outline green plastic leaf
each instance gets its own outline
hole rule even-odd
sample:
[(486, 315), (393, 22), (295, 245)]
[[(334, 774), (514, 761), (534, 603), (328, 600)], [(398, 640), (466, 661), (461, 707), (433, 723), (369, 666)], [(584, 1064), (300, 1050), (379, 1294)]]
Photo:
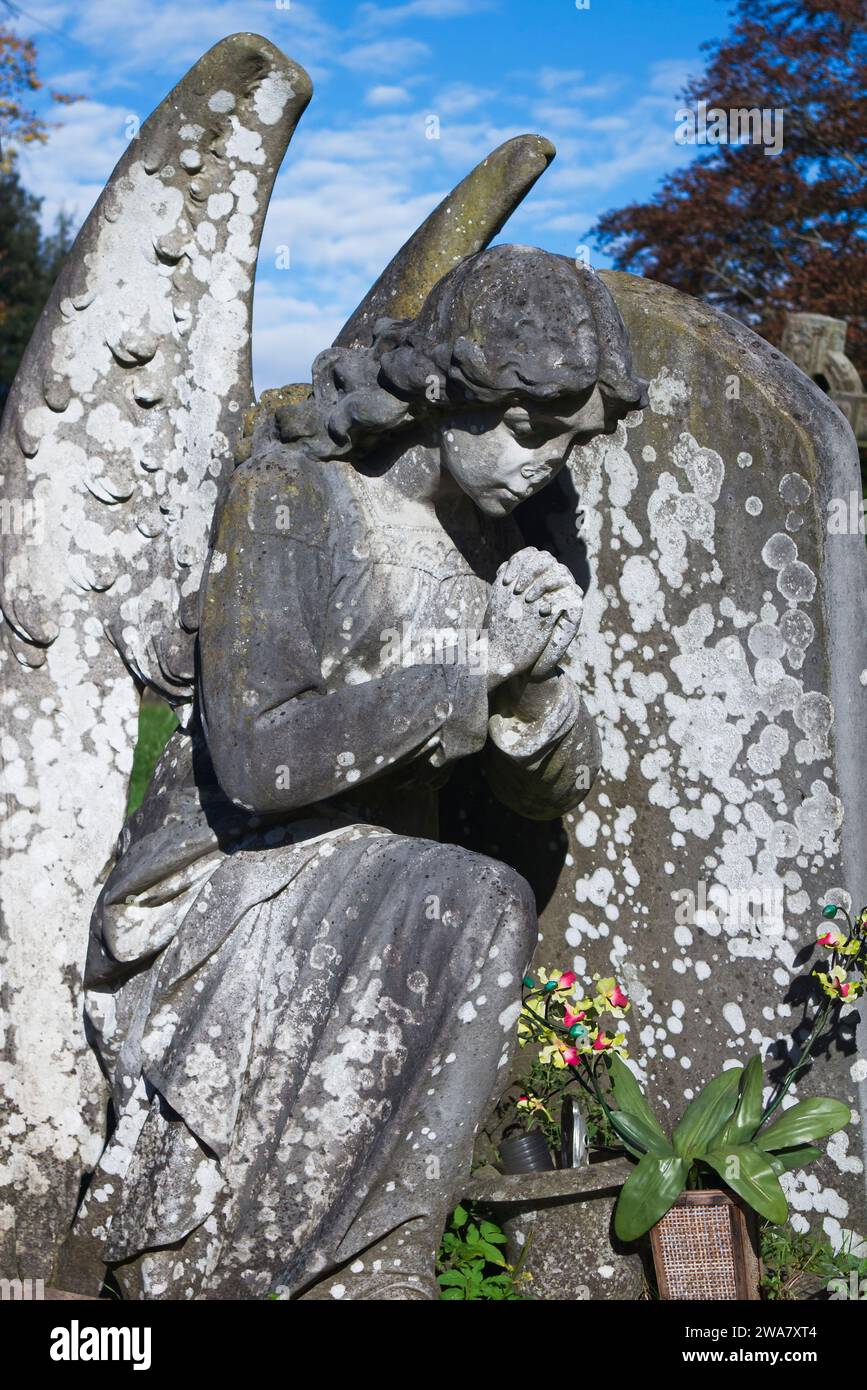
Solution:
[(799, 1102), (788, 1110), (771, 1126), (757, 1135), (755, 1142), (764, 1151), (777, 1151), (826, 1137), (838, 1131), (851, 1122), (851, 1111), (848, 1105), (828, 1097), (814, 1097)]
[(730, 1188), (740, 1196), (764, 1218), (776, 1224), (784, 1223), (789, 1213), (786, 1198), (767, 1156), (753, 1144), (745, 1145), (736, 1145), (702, 1154), (701, 1159), (713, 1168)]
[(628, 1145), (633, 1146), (638, 1150), (639, 1154), (647, 1152), (670, 1156), (673, 1152), (670, 1142), (658, 1132), (658, 1126), (651, 1126), (641, 1117), (619, 1110), (610, 1112), (611, 1123), (618, 1135), (626, 1141)]
[(738, 1067), (724, 1071), (707, 1083), (700, 1095), (691, 1102), (673, 1133), (673, 1142), (676, 1152), (684, 1158), (691, 1159), (700, 1155), (720, 1133), (733, 1114), (737, 1101), (738, 1087), (743, 1069)]
[(614, 1226), (616, 1235), (623, 1241), (632, 1241), (644, 1234), (668, 1211), (685, 1187), (690, 1166), (688, 1161), (673, 1154), (663, 1157), (653, 1154), (645, 1154), (622, 1188), (615, 1211)]
[(670, 1143), (648, 1103), (637, 1080), (631, 1070), (621, 1058), (615, 1054), (610, 1054), (606, 1058), (612, 1092), (617, 1109), (634, 1117), (656, 1132), (658, 1138), (670, 1149)]
[(742, 1073), (737, 1103), (733, 1114), (718, 1136), (709, 1141), (708, 1148), (719, 1148), (751, 1141), (760, 1123), (762, 1110), (763, 1070), (760, 1056), (753, 1056)]
[(785, 1171), (805, 1167), (818, 1159), (822, 1157), (822, 1150), (805, 1144), (796, 1148), (787, 1150), (774, 1154), (769, 1153), (768, 1158), (771, 1165), (778, 1177)]

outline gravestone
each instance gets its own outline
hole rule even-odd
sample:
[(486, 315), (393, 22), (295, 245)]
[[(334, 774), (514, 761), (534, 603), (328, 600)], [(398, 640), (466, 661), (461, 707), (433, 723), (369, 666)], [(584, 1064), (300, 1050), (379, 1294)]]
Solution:
[[(846, 421), (827, 396), (778, 351), (737, 322), (672, 289), (624, 274), (602, 272), (629, 329), (637, 370), (650, 381), (650, 406), (573, 456), (570, 479), (584, 514), (576, 529), (573, 503), (542, 517), (548, 546), (588, 582), (583, 630), (574, 665), (603, 738), (603, 771), (580, 811), (567, 818), (568, 854), (544, 912), (538, 962), (622, 977), (633, 1000), (628, 1044), (654, 1099), (674, 1120), (712, 1074), (761, 1050), (767, 1079), (779, 1077), (792, 1033), (804, 1035), (804, 976), (822, 906), (829, 898), (859, 909), (867, 895), (865, 740), (867, 705), (867, 554), (858, 524), (842, 529), (842, 500), (860, 493), (856, 445)], [(830, 1141), (822, 1162), (783, 1178), (797, 1230), (816, 1224), (835, 1242), (853, 1228), (864, 1234), (861, 1132), (852, 1127)], [(856, 1054), (854, 1013), (795, 1094), (830, 1093), (863, 1110), (859, 1091), (867, 1066)]]
[[(570, 472), (535, 513), (536, 540), (562, 557), (587, 584), (584, 641), (569, 660), (602, 734), (605, 774), (565, 831), (521, 828), (517, 852), (501, 854), (543, 886), (542, 959), (622, 976), (634, 1000), (630, 1044), (653, 1094), (675, 1112), (715, 1070), (758, 1049), (781, 1064), (788, 1035), (803, 1022), (798, 979), (821, 903), (864, 894), (864, 793), (859, 775), (867, 666), (864, 627), (865, 569), (854, 439), (840, 412), (795, 366), (747, 330), (675, 292), (626, 276), (606, 275), (630, 331), (638, 368), (651, 379), (649, 408), (576, 453)], [(141, 685), (182, 703), (191, 697), (198, 589), (210, 514), (249, 400), (249, 322), (257, 242), (278, 161), (311, 92), (306, 75), (264, 40), (239, 34), (208, 53), (146, 123), (87, 222), (47, 307), (12, 391), (0, 445), (10, 502), (33, 519), (4, 533), (3, 703), (15, 723), (3, 746), (3, 793), (13, 806), (5, 831), (2, 907), (8, 1102), (3, 1133), (2, 1260), (47, 1275), (101, 1138), (104, 1097), (84, 1034), (80, 989), (90, 905), (107, 872), (124, 799)], [(279, 440), (321, 439), (320, 463), (334, 462), (330, 390), (359, 384), (340, 354), (372, 351), (371, 328), (385, 308), (411, 317), (443, 270), (486, 244), (553, 155), (548, 142), (524, 136), (495, 150), (426, 221), (352, 316), (322, 372), (318, 425), (291, 392)], [(191, 1196), (182, 1118), (144, 1107), (146, 1067), (116, 1073), (124, 1110), (92, 1192), (93, 1215), (105, 1235), (105, 1203), (132, 1151), (124, 1121), (153, 1122), (141, 1147), (144, 1208), (168, 1170), (160, 1144), (176, 1145), (175, 1196)], [(862, 1169), (849, 1132), (835, 1137), (818, 1173), (787, 1178), (797, 1223), (817, 1214), (832, 1240), (859, 1223)], [(855, 1059), (850, 1017), (820, 1077), (805, 1081), (853, 1102), (865, 1065)], [(174, 1279), (178, 1252), (145, 1223), (126, 1248), (121, 1223), (111, 1263), (159, 1245)], [(479, 1043), (462, 1049), (467, 1081), (442, 1108), (455, 1123), (484, 1070)], [(386, 429), (407, 411), (401, 382), (381, 418), (379, 357), (365, 404)], [(596, 332), (609, 350), (620, 332), (612, 314), (592, 312)], [(154, 822), (172, 851), (180, 822), (173, 810)], [(251, 1179), (251, 1210), (268, 1227), (263, 1189)], [(140, 903), (121, 893), (135, 938)], [(112, 871), (112, 892), (123, 878), (126, 836)], [(534, 930), (522, 888), (515, 923)], [(550, 345), (556, 324), (546, 309), (539, 341)], [(411, 971), (406, 989), (425, 992), (428, 977)], [(269, 1285), (273, 1261), (263, 1259), (257, 1296)], [(430, 1232), (412, 1238), (429, 1265)], [(257, 1011), (225, 1007), (226, 1020), (258, 1016)], [(462, 907), (479, 886), (467, 869)], [(90, 1023), (112, 1033), (111, 1009)], [(555, 851), (530, 864), (546, 837)], [(490, 926), (494, 909), (481, 903), (478, 920)], [(433, 714), (446, 721), (454, 706), (443, 700)], [(201, 1212), (185, 1211), (194, 1240)], [(219, 1130), (226, 1105), (208, 1111)], [(170, 749), (162, 773), (180, 765)]]
[(791, 313), (787, 315), (781, 346), (784, 353), (829, 394), (849, 422), (861, 447), (867, 439), (867, 396), (855, 365), (846, 354), (847, 321), (811, 313)]

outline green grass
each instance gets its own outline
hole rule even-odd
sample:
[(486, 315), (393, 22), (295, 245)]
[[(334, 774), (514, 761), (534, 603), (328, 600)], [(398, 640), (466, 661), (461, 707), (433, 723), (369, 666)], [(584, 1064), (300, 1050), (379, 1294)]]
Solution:
[(127, 811), (129, 815), (140, 806), (159, 757), (169, 738), (179, 723), (173, 711), (166, 703), (143, 702), (140, 707), (139, 730), (129, 788)]
[(834, 1293), (838, 1299), (863, 1299), (867, 1290), (867, 1258), (848, 1253), (844, 1250), (834, 1252), (827, 1239), (812, 1233), (796, 1233), (790, 1225), (768, 1226), (763, 1229), (761, 1254), (764, 1267), (762, 1285), (765, 1298), (774, 1301), (796, 1301)]

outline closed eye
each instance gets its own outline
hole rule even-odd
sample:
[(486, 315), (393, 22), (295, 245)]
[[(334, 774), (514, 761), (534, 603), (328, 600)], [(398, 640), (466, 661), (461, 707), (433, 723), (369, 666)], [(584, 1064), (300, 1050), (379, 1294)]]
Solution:
[(523, 442), (528, 440), (542, 442), (555, 437), (564, 432), (563, 422), (555, 419), (535, 416), (531, 417), (524, 412), (506, 412), (503, 418), (505, 424), (515, 438)]

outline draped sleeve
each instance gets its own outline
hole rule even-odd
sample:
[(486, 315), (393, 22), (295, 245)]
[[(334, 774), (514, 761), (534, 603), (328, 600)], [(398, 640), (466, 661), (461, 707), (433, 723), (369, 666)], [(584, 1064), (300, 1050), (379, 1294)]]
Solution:
[(510, 684), (502, 687), (489, 723), (489, 738), (484, 750), (483, 765), (486, 778), (498, 800), (519, 814), (534, 820), (554, 819), (575, 808), (584, 799), (599, 770), (601, 758), (598, 734), (571, 676), (561, 671), (538, 683), (529, 685), (516, 697)]
[(485, 676), (464, 664), (416, 665), (343, 686), (334, 674), (323, 676), (323, 639), (332, 591), (332, 573), (337, 529), (347, 524), (329, 487), (328, 466), (276, 449), (238, 468), (218, 513), (200, 611), (200, 704), (204, 734), (220, 785), (233, 802), (257, 814), (278, 814), (311, 805), (434, 749), (440, 766), (483, 748), (487, 731), (488, 706)]

